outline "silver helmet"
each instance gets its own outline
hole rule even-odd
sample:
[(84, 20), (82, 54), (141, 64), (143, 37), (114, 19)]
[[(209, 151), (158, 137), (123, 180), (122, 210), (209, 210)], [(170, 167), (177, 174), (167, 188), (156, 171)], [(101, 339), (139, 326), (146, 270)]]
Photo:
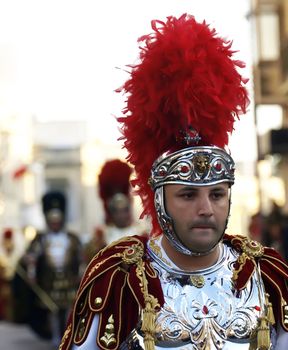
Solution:
[(190, 147), (171, 153), (166, 153), (159, 157), (153, 165), (151, 173), (150, 184), (155, 193), (154, 200), (159, 223), (165, 235), (173, 247), (180, 252), (187, 255), (204, 255), (209, 253), (216, 246), (219, 241), (211, 248), (205, 252), (201, 252), (194, 251), (186, 247), (179, 239), (177, 233), (174, 229), (173, 220), (168, 214), (165, 208), (164, 191), (164, 186), (168, 184), (179, 184), (195, 186), (207, 186), (225, 182), (231, 185), (234, 183), (234, 177), (235, 165), (233, 159), (224, 149), (214, 146), (200, 146), (196, 147)]

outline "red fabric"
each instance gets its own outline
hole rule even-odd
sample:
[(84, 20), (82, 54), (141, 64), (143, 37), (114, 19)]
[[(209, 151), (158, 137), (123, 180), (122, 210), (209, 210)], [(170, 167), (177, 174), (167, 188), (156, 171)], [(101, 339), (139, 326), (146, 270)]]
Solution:
[(26, 165), (22, 165), (16, 169), (13, 174), (13, 178), (15, 179), (19, 179), (20, 178), (27, 172), (28, 168)]
[(9, 228), (8, 228), (4, 230), (3, 233), (3, 239), (11, 240), (13, 235), (13, 230)]

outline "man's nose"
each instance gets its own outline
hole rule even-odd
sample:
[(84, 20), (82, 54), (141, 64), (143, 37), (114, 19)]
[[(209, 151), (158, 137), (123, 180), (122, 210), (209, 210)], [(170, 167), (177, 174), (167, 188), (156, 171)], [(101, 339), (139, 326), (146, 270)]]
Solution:
[(198, 215), (203, 216), (209, 216), (213, 215), (213, 210), (211, 201), (209, 197), (204, 195), (199, 198), (198, 209)]

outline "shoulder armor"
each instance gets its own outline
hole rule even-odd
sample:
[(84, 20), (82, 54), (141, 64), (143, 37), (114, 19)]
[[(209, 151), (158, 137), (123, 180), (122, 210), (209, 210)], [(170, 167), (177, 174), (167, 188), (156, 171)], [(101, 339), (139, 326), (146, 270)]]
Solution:
[(233, 278), (236, 289), (240, 290), (244, 288), (247, 282), (258, 267), (260, 271), (265, 287), (267, 293), (272, 304), (275, 317), (281, 324), (284, 330), (288, 331), (288, 288), (287, 284), (288, 276), (288, 267), (278, 252), (272, 248), (262, 246), (259, 242), (252, 240), (247, 237), (238, 235), (236, 236), (224, 234), (224, 242), (231, 245), (240, 253), (234, 271)]
[(63, 338), (60, 349), (69, 349), (72, 341), (77, 345), (83, 344), (88, 334), (95, 313), (100, 314), (99, 321), (98, 335), (95, 341), (101, 349), (118, 349), (119, 346), (137, 324), (139, 315), (139, 310), (145, 310), (148, 302), (155, 297), (153, 308), (159, 307), (163, 304), (164, 300), (159, 280), (152, 266), (146, 256), (146, 248), (147, 238), (138, 236), (130, 236), (113, 243), (99, 252), (91, 261), (86, 270), (80, 285), (66, 334)]

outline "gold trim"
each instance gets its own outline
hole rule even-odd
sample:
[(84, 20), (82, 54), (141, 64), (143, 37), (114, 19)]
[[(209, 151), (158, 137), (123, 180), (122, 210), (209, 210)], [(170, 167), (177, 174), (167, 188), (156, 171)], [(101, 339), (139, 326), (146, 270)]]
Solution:
[(64, 334), (61, 341), (59, 348), (59, 350), (63, 350), (62, 349), (66, 340), (69, 336), (70, 332), (71, 334), (71, 329), (72, 327), (70, 323), (69, 325), (64, 333)]
[[(254, 258), (258, 257), (262, 257), (264, 254), (264, 247), (258, 242), (245, 237), (246, 238), (240, 238), (240, 244), (242, 251), (237, 260), (239, 267), (234, 269), (233, 273), (232, 280), (235, 284), (239, 276), (239, 274), (242, 270), (246, 263), (247, 258), (248, 259), (253, 262), (254, 266), (254, 270), (256, 265), (255, 260)], [(239, 239), (238, 235), (235, 239), (235, 241)], [(232, 239), (232, 245), (233, 243), (234, 238)]]
[(283, 306), (283, 314), (284, 318), (283, 323), (288, 326), (288, 306), (286, 302), (285, 303)]
[(143, 247), (139, 244), (133, 244), (132, 246), (125, 249), (123, 253), (123, 257), (122, 258), (123, 262), (130, 265), (131, 264), (138, 263), (142, 259), (144, 252), (144, 251)]
[(247, 258), (249, 258), (246, 253), (242, 253), (238, 258), (237, 261), (239, 265), (238, 269), (234, 268), (233, 272), (232, 281), (235, 282), (237, 281), (239, 274), (242, 270), (246, 262)]
[(108, 322), (105, 328), (104, 336), (101, 337), (100, 340), (104, 345), (104, 346), (108, 347), (112, 345), (116, 344), (115, 331), (113, 314), (111, 314), (108, 320)]
[(241, 242), (241, 247), (244, 253), (249, 257), (259, 257), (263, 256), (264, 252), (264, 248), (261, 243), (258, 242), (250, 239), (246, 237)]

